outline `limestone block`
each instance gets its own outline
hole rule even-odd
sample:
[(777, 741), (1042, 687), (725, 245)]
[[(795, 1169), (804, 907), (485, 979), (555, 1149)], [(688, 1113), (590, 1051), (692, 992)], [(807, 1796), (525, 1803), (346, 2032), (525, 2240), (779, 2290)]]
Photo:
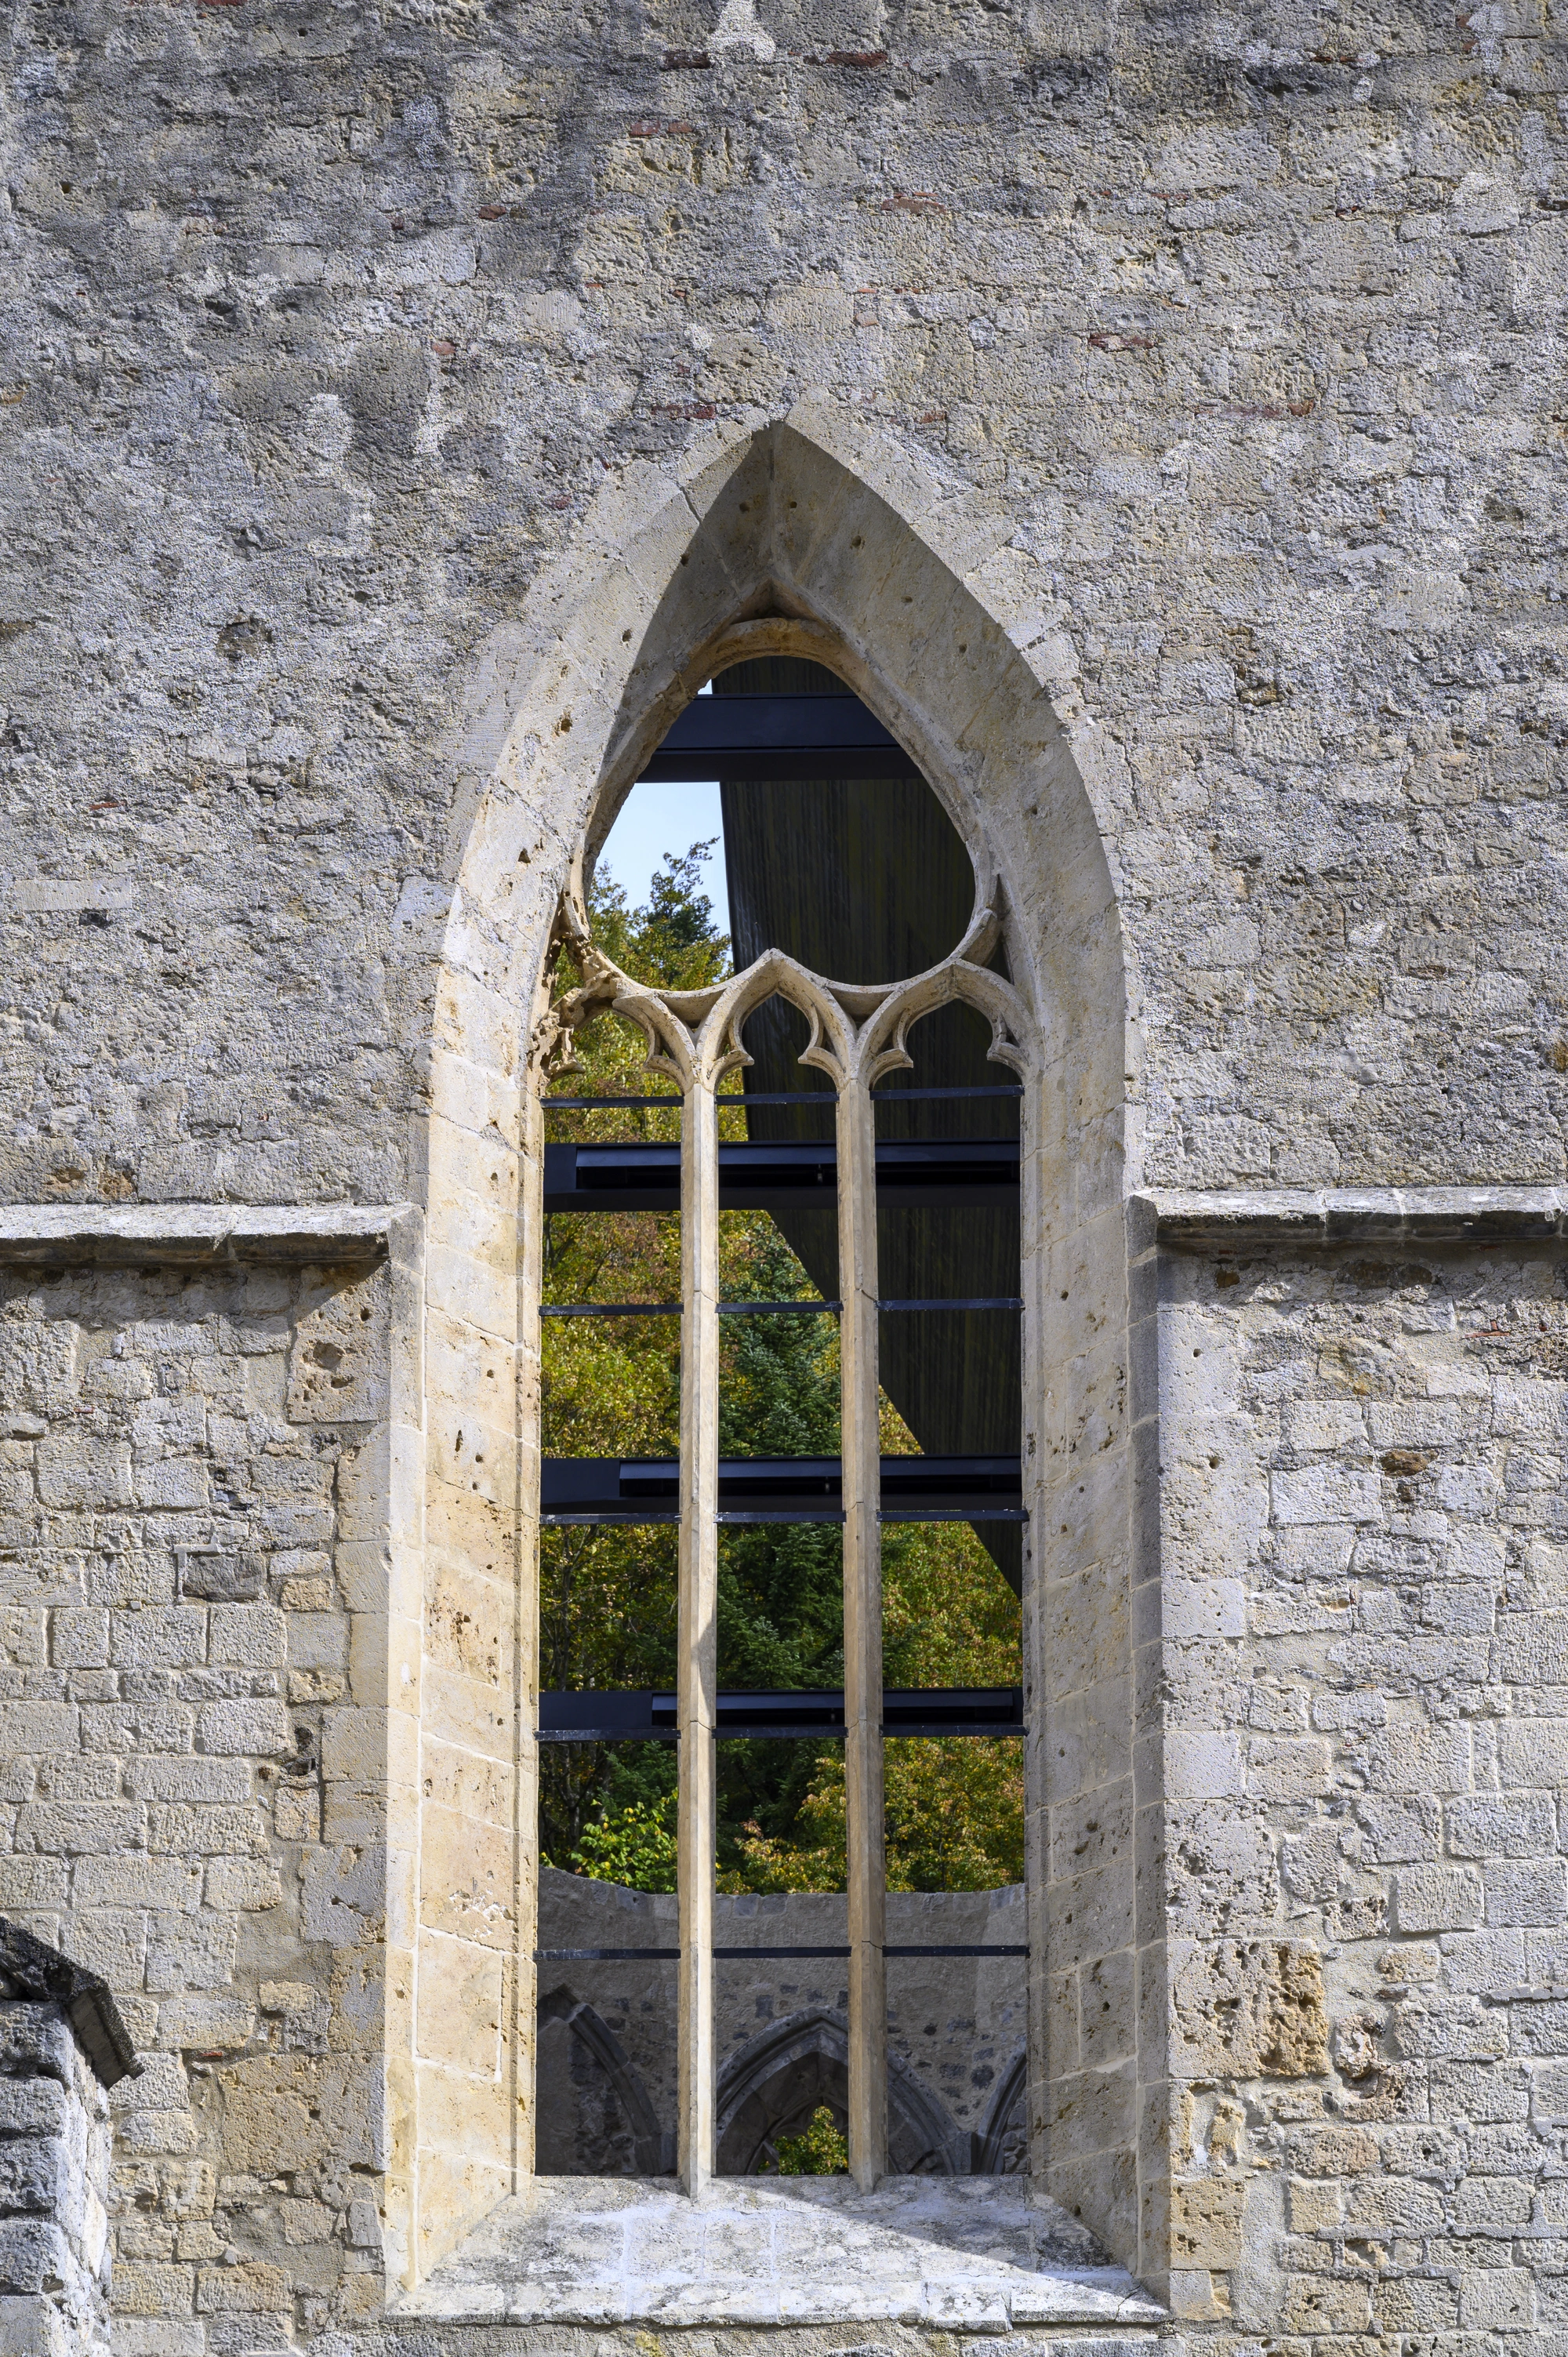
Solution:
[(1449, 1801), (1445, 1809), (1448, 1846), (1452, 1854), (1463, 1857), (1535, 1858), (1556, 1848), (1556, 1813), (1552, 1797), (1542, 1792)]
[(374, 1276), (339, 1286), (322, 1285), (296, 1320), (289, 1363), (288, 1415), (298, 1424), (376, 1421), (388, 1412), (390, 1277), (384, 1270)]
[(132, 1668), (164, 1668), (201, 1664), (207, 1658), (207, 1612), (202, 1607), (170, 1606), (112, 1613), (110, 1659), (118, 1666)]
[(1177, 2265), (1212, 2268), (1228, 2268), (1237, 2264), (1242, 2254), (1242, 2223), (1247, 2190), (1244, 2179), (1210, 2178), (1179, 2181), (1173, 2189), (1171, 2246)]
[(69, 1705), (40, 1702), (0, 1701), (0, 1754), (53, 1753), (74, 1751), (77, 1748), (78, 1713)]
[(265, 1824), (254, 1805), (168, 1803), (154, 1803), (148, 1813), (148, 1846), (151, 1852), (197, 1857), (228, 1854), (265, 1857), (268, 1848)]
[[(263, 1912), (283, 1903), (282, 1883), (275, 1868), (258, 1856), (226, 1856), (213, 1857), (208, 1866), (204, 1882), (204, 1897), (209, 1909), (247, 1912)], [(259, 1839), (264, 1845), (264, 1828)]]
[(1535, 2291), (1533, 2278), (1522, 2268), (1465, 2270), (1460, 2282), (1459, 2314), (1462, 2328), (1471, 2330), (1529, 2330), (1535, 2320)]
[(176, 2317), (190, 2315), (195, 2273), (189, 2266), (165, 2263), (126, 2261), (115, 2266), (112, 2298), (116, 2317)]
[[(294, 1735), (284, 1705), (272, 1698), (235, 1698), (204, 1705), (197, 1717), (197, 1738), (209, 1760), (189, 1764), (205, 1771), (200, 1780), (189, 1777), (177, 1797), (208, 1801), (237, 1799), (249, 1786), (242, 1770), (236, 1771), (231, 1782), (220, 1762), (242, 1758), (281, 1758), (294, 1751)], [(168, 1797), (175, 1797), (171, 1783)]]
[(73, 1870), (73, 1891), (77, 1905), (140, 1908), (188, 1912), (199, 1902), (200, 1869), (182, 1857), (127, 1856), (84, 1858)]
[(420, 1992), (415, 2050), (424, 2059), (456, 2064), (464, 2072), (491, 2079), (499, 2068), (502, 1986), (500, 1960), (491, 1951), (425, 1932), (420, 1942)]
[(1314, 2075), (1326, 2068), (1328, 2028), (1320, 1958), (1316, 1949), (1304, 1943), (1223, 1942), (1208, 1950), (1183, 1942), (1175, 1955), (1173, 1976), (1173, 2072), (1183, 2077), (1251, 2078)]
[(1326, 1468), (1310, 1468), (1298, 1472), (1276, 1472), (1270, 1478), (1273, 1516), (1282, 1524), (1379, 1523), (1384, 1516), (1380, 1480), (1374, 1474)]
[(39, 1497), (47, 1506), (113, 1508), (130, 1506), (133, 1501), (130, 1448), (124, 1441), (98, 1440), (70, 1432), (47, 1436), (38, 1445), (37, 1461)]
[(221, 2267), (198, 2270), (195, 2305), (199, 2315), (248, 2314), (287, 2311), (292, 2302), (288, 2276), (282, 2268), (254, 2261)]
[(244, 2048), (255, 2034), (255, 2016), (252, 2007), (238, 1998), (182, 1996), (164, 2002), (158, 2008), (158, 2039), (160, 2046), (172, 2050)]
[(280, 1665), (287, 1659), (286, 1620), (283, 1613), (266, 1603), (213, 1604), (209, 1613), (209, 1659), (214, 1663), (262, 1669)]
[(1167, 1729), (1165, 1740), (1165, 1784), (1173, 1798), (1185, 1802), (1203, 1801), (1240, 1794), (1246, 1788), (1240, 1736), (1226, 1730), (1190, 1730), (1179, 1727)]
[(1415, 1867), (1402, 1870), (1394, 1878), (1396, 1920), (1401, 1932), (1416, 1932), (1469, 1928), (1481, 1922), (1482, 1889), (1480, 1875), (1472, 1867)]
[(1488, 1926), (1519, 1925), (1545, 1926), (1562, 1924), (1568, 1917), (1568, 1861), (1553, 1857), (1487, 1864), (1485, 1873), (1485, 1920)]
[(106, 1610), (89, 1608), (58, 1609), (52, 1616), (50, 1633), (51, 1656), (57, 1668), (97, 1667), (108, 1663), (109, 1616)]

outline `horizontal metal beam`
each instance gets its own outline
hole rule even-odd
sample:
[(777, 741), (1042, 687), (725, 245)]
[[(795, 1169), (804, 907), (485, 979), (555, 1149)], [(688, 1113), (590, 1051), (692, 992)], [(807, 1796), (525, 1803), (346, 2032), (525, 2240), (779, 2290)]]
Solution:
[(736, 781), (828, 778), (918, 776), (918, 766), (856, 695), (843, 694), (697, 696), (679, 716), (640, 775), (647, 780), (681, 781), (709, 777)]
[[(873, 1105), (894, 1102), (1021, 1098), (1023, 1092), (1020, 1083), (992, 1086), (964, 1086), (874, 1090)], [(744, 1109), (757, 1106), (811, 1107), (814, 1103), (832, 1110), (836, 1101), (836, 1092), (823, 1088), (803, 1088), (775, 1092), (717, 1092), (714, 1103), (722, 1109)], [(545, 1110), (630, 1109), (679, 1110), (680, 1094), (669, 1092), (656, 1096), (550, 1096), (540, 1100)]]
[[(875, 1305), (882, 1313), (918, 1312), (1022, 1311), (1022, 1297), (1003, 1296), (954, 1298), (937, 1297), (904, 1300), (882, 1300)], [(541, 1306), (540, 1316), (544, 1318), (643, 1316), (680, 1316), (681, 1303), (583, 1303)], [(841, 1300), (720, 1302), (717, 1312), (721, 1317), (779, 1314), (810, 1315), (836, 1314), (843, 1309)]]
[[(882, 1518), (898, 1521), (1024, 1519), (1020, 1461), (1016, 1456), (936, 1458), (904, 1454), (880, 1459)], [(546, 1523), (596, 1521), (650, 1524), (679, 1518), (679, 1459), (646, 1460), (551, 1457), (542, 1461), (541, 1515)], [(723, 1458), (718, 1469), (718, 1519), (722, 1522), (787, 1520), (833, 1522), (842, 1516), (842, 1465), (838, 1458)]]
[[(714, 1946), (711, 1952), (716, 1961), (848, 1960), (851, 1951), (847, 1945), (744, 1946)], [(593, 1962), (678, 1961), (682, 1952), (676, 1947), (535, 1949), (535, 1963)], [(1026, 1944), (924, 1943), (883, 1946), (882, 1953), (887, 1958), (943, 1957), (987, 1957), (1026, 1958), (1030, 1952)]]
[[(677, 1733), (675, 1694), (646, 1690), (553, 1690), (540, 1694), (538, 1739), (552, 1742), (673, 1740)], [(988, 1689), (886, 1689), (881, 1699), (884, 1735), (932, 1738), (950, 1736), (1006, 1737), (1026, 1732), (1022, 1688)], [(716, 1696), (715, 1731), (721, 1738), (830, 1740), (843, 1737), (845, 1699), (841, 1690), (724, 1691)]]
[[(970, 1141), (878, 1141), (875, 1147), (876, 1192), (881, 1208), (1004, 1205), (1017, 1202), (1020, 1147), (1015, 1139), (983, 1139)], [(681, 1149), (677, 1142), (637, 1142), (547, 1145), (545, 1151), (544, 1210), (548, 1212), (673, 1211), (679, 1208)], [(718, 1152), (720, 1208), (797, 1211), (834, 1206), (837, 1188), (837, 1143), (826, 1138), (820, 1143), (770, 1142), (721, 1144)]]

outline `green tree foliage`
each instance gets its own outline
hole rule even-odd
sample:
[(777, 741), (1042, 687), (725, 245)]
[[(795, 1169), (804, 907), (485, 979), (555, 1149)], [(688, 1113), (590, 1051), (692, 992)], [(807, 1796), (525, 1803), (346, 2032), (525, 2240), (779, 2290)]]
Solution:
[(848, 2143), (830, 2107), (822, 2104), (814, 2113), (805, 2130), (797, 2136), (780, 2136), (774, 2140), (775, 2165), (768, 2173), (785, 2176), (848, 2174)]
[(677, 1841), (673, 1826), (673, 1798), (672, 1794), (656, 1806), (637, 1800), (628, 1803), (612, 1818), (607, 1814), (585, 1826), (570, 1861), (573, 1872), (649, 1892), (672, 1893), (676, 1888)]
[[(723, 1297), (800, 1303), (800, 1313), (723, 1320), (719, 1439), (726, 1456), (833, 1456), (839, 1448), (837, 1331), (796, 1257), (765, 1212), (726, 1212), (720, 1218)], [(675, 1532), (602, 1526), (546, 1531), (541, 1563), (542, 1684), (557, 1688), (670, 1688), (675, 1681)], [(835, 1687), (843, 1682), (842, 1536), (836, 1525), (729, 1526), (720, 1547), (720, 1684), (741, 1689)], [(984, 1889), (1022, 1877), (1021, 1746), (966, 1739), (889, 1742), (886, 1752), (889, 1887), (903, 1889)], [(890, 1685), (1013, 1684), (1019, 1674), (1017, 1601), (966, 1525), (887, 1526), (884, 1541), (885, 1659)], [(675, 1455), (678, 1444), (679, 1319), (547, 1319), (544, 1329), (544, 1448), (552, 1455)], [(730, 1890), (844, 1888), (843, 1750), (776, 1741), (724, 1743), (719, 1749), (720, 1884)], [(673, 1888), (673, 1746), (546, 1746), (542, 1763), (542, 1837), (545, 1855), (584, 1873), (650, 1890)], [(727, 972), (729, 945), (700, 886), (706, 845), (666, 859), (644, 905), (632, 909), (618, 888), (594, 888), (589, 908), (596, 938), (623, 969), (647, 983), (681, 989), (705, 987)], [(546, 1302), (680, 1300), (679, 1221), (664, 1214), (552, 1217), (544, 1253)], [(608, 1015), (579, 1032), (571, 1093), (629, 1097), (669, 1092), (670, 1107), (553, 1113), (551, 1135), (585, 1140), (678, 1137), (679, 1107), (672, 1085), (646, 1072), (642, 1035)], [(885, 1405), (884, 1450), (913, 1450), (913, 1437)], [(720, 1115), (725, 1135), (746, 1135), (739, 1110)]]

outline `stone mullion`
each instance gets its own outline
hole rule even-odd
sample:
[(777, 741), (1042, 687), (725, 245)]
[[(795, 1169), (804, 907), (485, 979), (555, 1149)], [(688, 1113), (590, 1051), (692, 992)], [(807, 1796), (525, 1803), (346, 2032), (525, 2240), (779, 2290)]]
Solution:
[(679, 1962), (679, 2170), (683, 2191), (698, 2195), (712, 2176), (714, 2158), (714, 2019), (713, 1937), (715, 1856), (715, 1777), (719, 1331), (717, 1121), (713, 1082), (705, 1073), (690, 1079), (683, 1094), (682, 1136), (682, 1276), (677, 1695), (679, 1738), (678, 1852)]
[(1023, 1533), (1022, 1659), (1026, 1729), (1024, 1741), (1026, 1918), (1029, 1954), (1026, 1975), (1026, 2123), (1031, 2195), (1042, 2202), (1048, 2198), (1050, 2031), (1047, 1959), (1049, 1840), (1047, 1681), (1044, 1673), (1046, 1518), (1041, 1511), (1047, 1469), (1053, 1456), (1041, 1420), (1056, 1409), (1048, 1396), (1046, 1348), (1047, 1255), (1043, 1248), (1045, 1189), (1041, 1163), (1041, 1078), (1036, 1064), (1030, 1064), (1020, 1105), (1020, 1235), (1025, 1242), (1020, 1265), (1022, 1408), (1020, 1435), (1023, 1501), (1030, 1516)]
[(846, 1824), (850, 1958), (848, 2139), (851, 2174), (861, 2190), (870, 2190), (886, 2169), (886, 2018), (885, 1943), (886, 1902), (882, 1717), (882, 1648), (877, 1269), (874, 1114), (869, 1086), (857, 1071), (843, 1077), (837, 1102), (841, 1347)]
[(523, 1091), (520, 1200), (521, 1342), (518, 1372), (518, 1607), (514, 1674), (516, 1704), (516, 1782), (514, 1795), (514, 1903), (517, 1935), (512, 1975), (513, 2190), (533, 2173), (536, 2138), (537, 1945), (539, 1894), (539, 1668), (542, 1361), (541, 1316), (543, 1285), (545, 1115), (535, 1086)]

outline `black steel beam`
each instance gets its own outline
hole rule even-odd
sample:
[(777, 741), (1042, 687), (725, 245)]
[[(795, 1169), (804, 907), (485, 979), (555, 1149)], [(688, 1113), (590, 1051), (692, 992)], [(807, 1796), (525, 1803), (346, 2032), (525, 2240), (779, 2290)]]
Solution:
[[(1020, 1461), (1016, 1456), (935, 1458), (909, 1455), (881, 1458), (881, 1513), (884, 1521), (1023, 1520)], [(541, 1511), (546, 1523), (606, 1523), (645, 1524), (679, 1521), (679, 1460), (632, 1460), (548, 1457), (542, 1466)], [(720, 1522), (837, 1522), (843, 1518), (841, 1466), (839, 1458), (757, 1458), (721, 1459), (718, 1480), (718, 1515)]]
[(742, 696), (698, 696), (681, 713), (641, 774), (646, 780), (680, 781), (704, 778), (755, 780), (797, 780), (804, 775), (829, 775), (838, 778), (917, 777), (919, 773), (910, 757), (856, 696), (845, 694), (771, 694)]
[[(538, 1696), (538, 1739), (550, 1742), (672, 1740), (677, 1737), (676, 1697), (672, 1691), (547, 1691)], [(1011, 1736), (1025, 1732), (1023, 1689), (887, 1689), (883, 1695), (883, 1731), (886, 1736)], [(766, 1692), (723, 1691), (717, 1696), (715, 1729), (721, 1738), (840, 1740), (844, 1733), (843, 1690), (783, 1690)]]
[[(875, 1152), (877, 1195), (881, 1208), (927, 1209), (957, 1206), (1016, 1206), (1020, 1152), (1015, 1140), (992, 1138), (974, 1141), (878, 1142)], [(679, 1209), (681, 1149), (677, 1143), (633, 1142), (622, 1144), (565, 1144), (546, 1146), (544, 1206), (546, 1212), (614, 1212)], [(796, 1211), (832, 1208), (836, 1199), (836, 1145), (828, 1138), (820, 1144), (759, 1143), (719, 1146), (719, 1200), (722, 1208)]]
[[(545, 1304), (539, 1309), (542, 1318), (639, 1317), (643, 1316), (679, 1317), (682, 1313), (681, 1303), (602, 1303)], [(1022, 1297), (1014, 1297), (880, 1300), (876, 1306), (882, 1313), (923, 1312), (1022, 1311)], [(722, 1301), (716, 1308), (719, 1316), (840, 1314), (843, 1305), (838, 1300)]]
[[(729, 1962), (822, 1960), (846, 1960), (852, 1953), (848, 1945), (714, 1946), (711, 1952), (716, 1961)], [(674, 1962), (682, 1953), (678, 1947), (535, 1949), (535, 1963), (593, 1962)], [(1030, 1952), (1026, 1943), (920, 1943), (884, 1946), (882, 1953), (888, 1958), (955, 1957), (989, 1957), (1026, 1958)]]

